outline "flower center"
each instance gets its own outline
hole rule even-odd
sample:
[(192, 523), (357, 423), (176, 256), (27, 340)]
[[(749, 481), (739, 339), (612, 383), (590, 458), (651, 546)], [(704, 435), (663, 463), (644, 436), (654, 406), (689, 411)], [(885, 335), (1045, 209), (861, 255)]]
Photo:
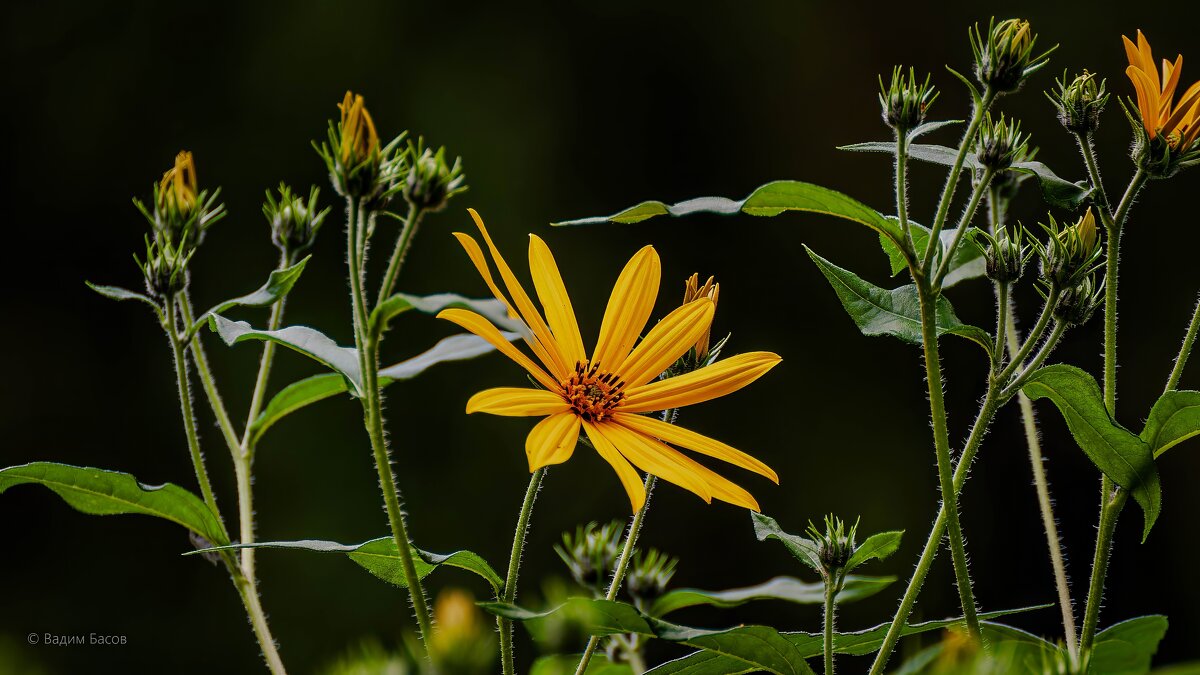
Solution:
[(625, 397), (624, 390), (625, 384), (616, 374), (599, 369), (598, 365), (590, 366), (582, 361), (577, 363), (575, 371), (564, 384), (564, 395), (570, 405), (580, 417), (589, 422), (600, 422), (607, 418), (621, 403)]

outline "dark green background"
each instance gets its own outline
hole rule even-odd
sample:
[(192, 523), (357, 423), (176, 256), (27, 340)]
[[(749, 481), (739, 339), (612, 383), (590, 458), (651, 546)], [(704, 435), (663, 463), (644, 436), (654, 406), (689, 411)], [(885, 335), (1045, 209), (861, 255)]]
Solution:
[[(738, 197), (776, 177), (816, 181), (889, 210), (891, 169), (887, 158), (839, 153), (834, 145), (888, 137), (878, 118), (875, 77), (896, 62), (916, 65), (944, 89), (933, 117), (962, 117), (968, 100), (942, 64), (969, 69), (966, 26), (992, 14), (1029, 16), (1047, 44), (1062, 42), (1049, 67), (999, 108), (1018, 115), (1059, 174), (1080, 179), (1083, 169), (1041, 92), (1063, 68), (1099, 71), (1118, 95), (1130, 94), (1119, 35), (1143, 27), (1161, 55), (1196, 54), (1193, 18), (1138, 2), (1120, 10), (1042, 2), (946, 10), (909, 2), (858, 10), (808, 2), (697, 3), (394, 3), (13, 3), (4, 8), (6, 171), (2, 271), (4, 376), (0, 459), (5, 465), (45, 459), (130, 471), (146, 482), (194, 484), (179, 422), (167, 345), (143, 306), (109, 302), (85, 289), (83, 280), (138, 287), (133, 260), (146, 228), (128, 198), (145, 195), (180, 147), (195, 151), (202, 184), (223, 186), (231, 216), (216, 227), (194, 263), (194, 294), (202, 306), (255, 287), (275, 262), (259, 207), (262, 190), (283, 179), (301, 188), (326, 180), (312, 148), (346, 87), (363, 92), (383, 135), (407, 128), (464, 155), (471, 191), (426, 223), (399, 286), (408, 292), (487, 292), (448, 232), (469, 227), (465, 206), (480, 209), (509, 258), (520, 262), (527, 232), (542, 234), (558, 256), (586, 335), (594, 335), (611, 282), (630, 253), (649, 242), (663, 255), (665, 312), (691, 271), (718, 275), (723, 285), (716, 331), (732, 331), (731, 351), (776, 350), (785, 362), (754, 387), (684, 414), (682, 422), (754, 453), (780, 471), (782, 486), (730, 469), (787, 528), (829, 512), (862, 517), (863, 528), (908, 530), (900, 553), (872, 571), (908, 576), (933, 516), (937, 495), (919, 350), (892, 340), (860, 336), (800, 245), (887, 284), (885, 260), (868, 230), (814, 214), (765, 219), (708, 217), (595, 229), (550, 230), (551, 220), (608, 213), (649, 197), (672, 201), (710, 193)], [(4, 652), (55, 672), (259, 672), (257, 652), (235, 593), (220, 570), (178, 554), (189, 547), (180, 529), (153, 519), (80, 516), (47, 491), (22, 486), (0, 497), (3, 581), (0, 624)], [(435, 552), (469, 546), (502, 568), (527, 476), (522, 448), (528, 421), (463, 415), (463, 402), (477, 389), (522, 381), (517, 368), (495, 356), (448, 366), (388, 391), (389, 428), (415, 540)], [(256, 469), (260, 537), (361, 541), (387, 531), (366, 439), (355, 403), (337, 399), (288, 419), (267, 437)], [(1120, 420), (1136, 429), (1163, 385), (1197, 291), (1195, 191), (1200, 171), (1148, 186), (1127, 230), (1122, 288)], [(262, 591), (285, 660), (296, 673), (310, 672), (364, 635), (391, 642), (412, 624), (403, 597), (337, 556), (271, 551), (260, 555)], [(962, 500), (978, 600), (987, 610), (1054, 601), (1054, 589), (1015, 406), (999, 415)], [(1102, 623), (1156, 611), (1172, 617), (1160, 661), (1196, 658), (1200, 595), (1194, 582), (1199, 459), (1191, 442), (1163, 456), (1164, 512), (1148, 543), (1139, 545), (1140, 512), (1130, 507), (1121, 519)], [(778, 545), (756, 543), (746, 513), (667, 486), (657, 492), (643, 541), (681, 556), (679, 584), (729, 588), (800, 570)], [(541, 578), (563, 571), (549, 546), (575, 523), (626, 516), (628, 505), (614, 475), (583, 448), (568, 465), (551, 471), (533, 520), (521, 597), (533, 601)], [(1039, 404), (1049, 471), (1080, 612), (1090, 564), (1099, 478), (1050, 407)], [(288, 318), (350, 341), (339, 220), (335, 215), (289, 305)], [(953, 438), (961, 439), (981, 393), (982, 365), (975, 347), (947, 338), (944, 351)], [(701, 626), (764, 621), (792, 629), (816, 629), (818, 609), (760, 604), (720, 614), (680, 615)], [(227, 400), (244, 410), (258, 349), (227, 349), (206, 336)], [(1129, 130), (1114, 102), (1098, 135), (1102, 164), (1113, 192), (1127, 181)], [(450, 328), (417, 315), (400, 321), (386, 347), (388, 361), (418, 352)], [(958, 603), (944, 554), (920, 599), (920, 617), (951, 616)], [(234, 505), (230, 465), (207, 410), (201, 406), (203, 437), (223, 507)], [(30, 632), (125, 634), (125, 647), (25, 647)], [(1058, 356), (1099, 372), (1099, 318), (1068, 336)], [(961, 317), (991, 326), (991, 290), (977, 281), (950, 292)], [(891, 616), (900, 587), (840, 613), (845, 629), (867, 627)], [(916, 167), (913, 218), (928, 221), (940, 171)], [(278, 386), (316, 370), (296, 355), (282, 354), (272, 382)], [(1056, 608), (1012, 619), (1034, 632), (1058, 635)], [(1017, 211), (1031, 225), (1045, 209), (1030, 193)], [(430, 582), (473, 585), (475, 580), (450, 571)], [(1200, 74), (1189, 60), (1185, 85)]]

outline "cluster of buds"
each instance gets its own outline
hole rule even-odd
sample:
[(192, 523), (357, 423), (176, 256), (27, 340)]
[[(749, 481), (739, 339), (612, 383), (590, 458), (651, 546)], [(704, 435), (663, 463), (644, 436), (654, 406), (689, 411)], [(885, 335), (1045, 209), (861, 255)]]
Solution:
[(626, 578), (625, 587), (628, 593), (633, 597), (636, 606), (640, 608), (662, 595), (676, 571), (678, 559), (654, 549), (650, 549), (645, 554), (640, 550), (635, 552), (630, 570)]
[(856, 537), (857, 522), (848, 528), (842, 519), (827, 514), (824, 520), (824, 531), (818, 530), (811, 520), (806, 533), (818, 548), (818, 555), (821, 565), (820, 574), (827, 581), (839, 578), (857, 548)]
[(930, 78), (927, 74), (923, 82), (918, 80), (911, 66), (906, 74), (901, 66), (895, 66), (892, 72), (890, 83), (885, 86), (881, 75), (879, 79), (880, 87), (879, 99), (884, 122), (898, 133), (902, 135), (923, 123), (928, 109), (936, 99), (939, 93), (930, 83)]
[(167, 298), (186, 287), (188, 262), (202, 241), (207, 230), (225, 215), (224, 205), (217, 202), (220, 189), (210, 192), (199, 189), (194, 159), (191, 152), (181, 151), (175, 158), (173, 166), (165, 172), (160, 182), (153, 187), (153, 201), (149, 207), (138, 199), (133, 200), (135, 205), (150, 224), (153, 236), (147, 239), (146, 259), (137, 261), (143, 272), (148, 290), (159, 297)]
[(1017, 226), (1013, 228), (1004, 227), (994, 235), (978, 230), (976, 236), (984, 241), (978, 243), (984, 251), (985, 271), (988, 278), (998, 283), (1015, 283), (1022, 277), (1026, 265), (1034, 250), (1025, 242), (1026, 234), (1023, 227)]
[(363, 96), (347, 91), (339, 107), (340, 119), (336, 124), (331, 120), (328, 126), (328, 141), (318, 146), (314, 141), (314, 147), (325, 162), (335, 189), (342, 197), (369, 200), (383, 198), (400, 189), (400, 181), (407, 173), (408, 154), (398, 150), (404, 134), (382, 147), (374, 122), (366, 108)]
[(1003, 171), (1017, 162), (1025, 161), (1030, 154), (1029, 143), (1029, 135), (1020, 131), (1020, 121), (1006, 118), (1002, 112), (998, 120), (994, 120), (988, 112), (980, 126), (976, 149), (976, 159), (980, 165), (995, 172)]
[(598, 590), (608, 577), (619, 554), (623, 524), (617, 520), (601, 526), (594, 522), (576, 528), (574, 533), (564, 531), (561, 545), (556, 544), (554, 548), (576, 582), (585, 587)]
[(411, 163), (403, 188), (404, 199), (413, 207), (426, 212), (435, 212), (443, 208), (451, 197), (467, 190), (461, 157), (456, 157), (452, 165), (447, 163), (445, 146), (441, 147), (435, 152), (423, 146), (423, 138), (414, 145), (410, 142), (408, 152)]
[(986, 37), (982, 34), (978, 25), (968, 32), (974, 57), (976, 77), (980, 83), (997, 93), (1005, 93), (1017, 90), (1028, 76), (1045, 66), (1048, 62), (1048, 56), (1056, 47), (1039, 54), (1034, 53), (1037, 38), (1027, 20), (1009, 19), (996, 23), (994, 18), (990, 20)]
[(289, 186), (281, 182), (277, 198), (268, 190), (262, 211), (270, 226), (272, 242), (288, 259), (294, 258), (295, 254), (305, 251), (313, 245), (317, 233), (329, 212), (329, 208), (318, 209), (319, 188), (312, 187), (307, 200), (295, 195)]
[(1062, 79), (1056, 81), (1058, 91), (1045, 93), (1058, 112), (1058, 118), (1065, 128), (1072, 133), (1083, 134), (1094, 132), (1099, 127), (1099, 118), (1107, 103), (1110, 95), (1106, 91), (1105, 80), (1097, 80), (1095, 75), (1086, 70), (1068, 82), (1065, 70)]

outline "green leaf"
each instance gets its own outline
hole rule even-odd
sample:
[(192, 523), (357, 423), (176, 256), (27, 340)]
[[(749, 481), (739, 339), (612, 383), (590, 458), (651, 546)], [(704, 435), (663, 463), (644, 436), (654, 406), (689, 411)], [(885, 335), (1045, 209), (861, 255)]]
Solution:
[[(646, 675), (737, 675), (756, 671), (745, 668), (736, 660), (706, 652), (698, 652), (664, 664), (647, 671)], [(878, 651), (891, 624), (882, 624), (867, 630), (848, 633), (834, 633), (834, 653), (862, 656)], [(789, 632), (780, 634), (796, 648), (802, 658), (812, 658), (823, 654), (823, 637), (822, 633)], [(966, 625), (962, 617), (955, 618), (907, 625), (901, 632), (904, 636), (944, 629), (948, 627)], [(1049, 608), (1050, 604), (978, 614), (981, 621), (1023, 612)]]
[(1154, 669), (1150, 675), (1200, 675), (1200, 661), (1189, 661), (1191, 662), (1173, 664)]
[[(780, 576), (758, 585), (722, 591), (709, 591), (685, 588), (672, 590), (659, 597), (648, 612), (651, 616), (660, 617), (682, 608), (703, 605), (725, 608), (735, 607), (751, 601), (764, 600), (779, 600), (802, 604), (820, 604), (824, 602), (824, 582), (804, 582), (793, 577)], [(847, 575), (842, 590), (838, 593), (837, 601), (842, 604), (870, 597), (881, 591), (896, 580), (894, 576), (880, 577)]]
[(1048, 398), (1057, 406), (1077, 444), (1101, 471), (1123, 488), (1131, 491), (1144, 513), (1143, 542), (1158, 516), (1161, 506), (1161, 488), (1150, 445), (1121, 426), (1108, 414), (1099, 386), (1091, 375), (1074, 366), (1056, 364), (1039, 369), (1026, 382), (1022, 390), (1032, 399)]
[[(193, 551), (187, 554), (194, 554), (216, 551), (250, 548), (257, 549), (291, 549), (312, 551), (345, 553), (349, 558), (376, 577), (402, 588), (408, 587), (401, 565), (401, 560), (394, 539), (390, 536), (371, 540), (360, 544), (341, 544), (337, 542), (322, 540), (311, 540), (258, 542), (251, 544), (234, 544)], [(472, 572), (487, 581), (496, 593), (500, 592), (503, 581), (490, 565), (480, 556), (470, 551), (463, 550), (444, 555), (432, 553), (411, 547), (414, 565), (419, 579), (423, 579), (440, 566), (455, 567)]]
[(342, 375), (350, 385), (352, 393), (359, 398), (364, 394), (358, 354), (354, 348), (340, 347), (331, 339), (315, 329), (304, 326), (292, 326), (273, 331), (253, 329), (247, 322), (233, 322), (214, 314), (209, 317), (209, 327), (229, 346), (248, 340), (268, 340), (283, 345), (310, 357)]
[[(890, 291), (873, 285), (849, 271), (839, 267), (822, 258), (806, 246), (805, 249), (832, 286), (847, 312), (866, 336), (889, 335), (914, 345), (922, 345), (919, 295), (916, 286), (911, 284)], [(988, 333), (980, 328), (961, 323), (947, 299), (940, 296), (937, 303), (937, 335), (951, 334), (965, 338), (981, 346), (990, 357), (992, 341)]]
[(396, 316), (409, 310), (415, 310), (422, 313), (434, 315), (447, 308), (459, 308), (468, 309), (484, 316), (500, 328), (514, 329), (515, 322), (508, 317), (505, 305), (497, 299), (473, 299), (455, 294), (445, 293), (420, 296), (397, 293), (388, 298), (373, 309), (368, 320), (369, 329), (375, 335), (387, 330), (387, 323)]
[(812, 673), (799, 652), (774, 629), (766, 626), (743, 626), (722, 630), (706, 630), (677, 625), (647, 616), (629, 604), (599, 599), (573, 598), (562, 605), (545, 612), (536, 612), (506, 603), (478, 603), (484, 610), (496, 615), (518, 621), (540, 621), (556, 615), (581, 618), (583, 626), (590, 634), (601, 636), (623, 633), (632, 633), (649, 636), (698, 648), (721, 656), (742, 667), (784, 675), (808, 675)]
[(943, 128), (955, 125), (962, 124), (965, 120), (947, 120), (943, 121), (934, 121), (924, 123), (912, 129), (908, 134), (908, 140), (911, 141), (921, 136)]
[(1096, 635), (1092, 656), (1090, 660), (1089, 675), (1142, 675), (1150, 671), (1151, 661), (1168, 627), (1167, 617), (1160, 615), (1150, 615), (1127, 620), (1109, 627)]
[(783, 180), (769, 183), (758, 188), (744, 199), (739, 201), (718, 197), (706, 197), (684, 201), (670, 206), (661, 202), (649, 201), (609, 216), (588, 218), (552, 223), (556, 226), (588, 225), (610, 223), (636, 223), (660, 215), (679, 217), (700, 213), (729, 215), (741, 212), (758, 216), (775, 216), (788, 211), (801, 211), (825, 214), (853, 221), (867, 226), (899, 242), (902, 234), (897, 225), (871, 208), (844, 194), (810, 183)]
[(815, 571), (821, 572), (823, 567), (819, 553), (819, 546), (811, 540), (805, 537), (784, 532), (775, 519), (757, 512), (752, 512), (751, 515), (755, 533), (759, 541), (765, 541), (769, 539), (775, 539), (779, 541), (801, 562)]
[(848, 572), (870, 560), (883, 560), (896, 551), (900, 544), (903, 531), (889, 531), (871, 535), (857, 547), (845, 566), (845, 571)]
[[(532, 665), (528, 675), (573, 675), (583, 654), (542, 655)], [(632, 668), (626, 664), (612, 663), (604, 653), (597, 653), (592, 656), (586, 671), (585, 675), (634, 675)]]
[[(982, 277), (986, 271), (984, 252), (974, 241), (974, 233), (978, 232), (978, 228), (968, 228), (961, 243), (956, 248), (942, 285), (943, 288), (948, 288), (962, 281)], [(892, 276), (896, 276), (908, 268), (904, 255), (896, 243), (881, 234), (880, 239), (881, 247), (889, 258)], [(926, 248), (930, 232), (928, 228), (910, 221), (909, 224), (916, 251), (921, 252)], [(942, 252), (952, 244), (957, 230), (942, 230), (939, 237)]]
[[(345, 377), (330, 373), (312, 376), (289, 385), (274, 396), (250, 427), (252, 443), (256, 444), (270, 427), (288, 415), (309, 405), (347, 391)], [(439, 363), (471, 359), (495, 351), (489, 342), (472, 334), (458, 334), (442, 339), (431, 348), (418, 355), (380, 370), (379, 386), (385, 387), (395, 382), (412, 379)], [(504, 337), (510, 341), (521, 339), (519, 333), (503, 332)]]
[(89, 515), (140, 514), (154, 516), (174, 522), (215, 544), (224, 544), (229, 541), (218, 518), (201, 499), (184, 488), (168, 483), (157, 486), (143, 485), (131, 474), (86, 467), (80, 467), (48, 462), (36, 462), (0, 470), (0, 494), (15, 485), (28, 484), (42, 485), (56, 493), (75, 509)]
[(1155, 459), (1168, 449), (1200, 433), (1200, 391), (1170, 391), (1163, 394), (1154, 405), (1151, 410), (1144, 429), (1140, 435), (1141, 440), (1148, 444)]
[(140, 301), (149, 305), (157, 311), (161, 311), (158, 304), (149, 297), (143, 294), (118, 287), (112, 286), (97, 285), (90, 282), (85, 282), (86, 285), (94, 291), (108, 298), (119, 301), (130, 300), (135, 300)]
[(301, 275), (311, 255), (289, 267), (272, 271), (266, 283), (258, 289), (248, 294), (219, 303), (197, 317), (188, 333), (194, 333), (210, 316), (219, 314), (236, 307), (261, 307), (271, 305), (288, 294)]

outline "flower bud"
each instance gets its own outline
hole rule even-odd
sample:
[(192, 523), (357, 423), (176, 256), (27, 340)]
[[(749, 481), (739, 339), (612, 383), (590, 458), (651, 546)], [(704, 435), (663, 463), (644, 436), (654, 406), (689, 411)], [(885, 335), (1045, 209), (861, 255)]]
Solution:
[[(719, 284), (715, 282), (715, 277), (710, 276), (703, 285), (699, 285), (698, 274), (694, 273), (685, 283), (685, 293), (681, 304), (685, 305), (701, 298), (708, 297), (716, 306), (719, 296)], [(711, 322), (704, 330), (693, 347), (692, 355), (694, 363), (698, 366), (706, 365), (709, 361), (710, 354)]]
[(1096, 310), (1103, 302), (1103, 289), (1097, 288), (1093, 274), (1087, 274), (1075, 284), (1062, 291), (1053, 310), (1054, 317), (1070, 326), (1079, 326), (1085, 324), (1094, 314)]
[(845, 566), (857, 548), (856, 537), (857, 522), (847, 530), (843, 521), (839, 518), (829, 515), (824, 518), (824, 532), (820, 531), (810, 521), (807, 534), (818, 546), (818, 553), (822, 566), (821, 575), (827, 579), (835, 578)]
[(1047, 92), (1047, 96), (1058, 111), (1058, 118), (1065, 128), (1072, 133), (1092, 133), (1099, 127), (1099, 117), (1106, 105), (1110, 95), (1106, 93), (1104, 80), (1097, 81), (1096, 76), (1086, 70), (1068, 83), (1065, 71), (1062, 80), (1056, 80), (1058, 91), (1053, 93)]
[(882, 111), (882, 117), (886, 124), (901, 134), (911, 130), (923, 123), (928, 109), (939, 94), (930, 84), (929, 74), (922, 83), (917, 81), (914, 69), (910, 68), (906, 76), (901, 66), (896, 66), (893, 70), (890, 82), (886, 87), (880, 75), (880, 90), (879, 99)]
[(562, 544), (553, 546), (556, 552), (568, 568), (573, 578), (581, 585), (588, 588), (598, 589), (607, 579), (612, 570), (620, 551), (620, 538), (623, 531), (623, 524), (619, 521), (613, 521), (601, 527), (595, 521), (576, 528), (575, 533), (564, 532), (562, 536)]
[(339, 154), (342, 164), (346, 166), (355, 166), (378, 159), (380, 147), (379, 139), (372, 119), (365, 107), (364, 97), (347, 91), (338, 107), (341, 113), (339, 128), (340, 133)]
[(663, 594), (675, 572), (678, 559), (651, 548), (644, 556), (641, 550), (635, 552), (631, 567), (625, 582), (625, 588), (639, 606), (651, 602)]
[(329, 211), (329, 207), (318, 211), (319, 188), (312, 187), (307, 201), (293, 194), (290, 187), (282, 182), (278, 189), (278, 200), (268, 190), (266, 194), (266, 201), (263, 206), (263, 212), (271, 228), (272, 243), (284, 254), (290, 256), (308, 249), (314, 243), (316, 235)]
[(315, 147), (325, 162), (335, 189), (343, 197), (371, 199), (379, 196), (394, 178), (396, 163), (403, 164), (404, 157), (394, 152), (400, 138), (382, 148), (373, 121), (365, 106), (363, 97), (348, 91), (339, 105), (340, 121), (335, 124), (332, 120), (328, 123), (327, 142)]
[(1023, 160), (1028, 153), (1029, 135), (1020, 133), (1020, 122), (1010, 118), (1006, 119), (1003, 112), (997, 121), (993, 121), (991, 114), (987, 113), (980, 127), (976, 148), (976, 158), (981, 165), (996, 172), (1006, 169), (1015, 162)]
[(1032, 252), (1025, 242), (1024, 228), (1016, 227), (1011, 234), (1007, 226), (994, 236), (981, 231), (976, 235), (986, 242), (984, 246), (985, 272), (988, 278), (999, 283), (1014, 283), (1020, 279), (1023, 274), (1026, 263)]
[(423, 140), (419, 140), (415, 146), (411, 145), (409, 151), (412, 161), (403, 189), (404, 198), (416, 208), (429, 212), (434, 212), (442, 209), (451, 197), (466, 190), (461, 157), (455, 159), (453, 165), (449, 165), (446, 160), (446, 150), (444, 146), (439, 148), (436, 153), (427, 148), (423, 148)]
[(998, 93), (1015, 91), (1029, 75), (1041, 68), (1048, 62), (1047, 57), (1054, 48), (1035, 56), (1033, 52), (1037, 39), (1028, 21), (1017, 19), (1004, 20), (997, 24), (993, 18), (990, 22), (986, 39), (981, 33), (978, 24), (969, 33), (975, 64), (975, 73), (979, 82)]
[(161, 180), (154, 186), (152, 207), (148, 208), (139, 200), (134, 200), (135, 205), (151, 225), (155, 238), (160, 244), (181, 247), (185, 254), (189, 254), (201, 243), (208, 228), (225, 215), (224, 206), (217, 203), (219, 189), (210, 194), (199, 190), (194, 159), (191, 152), (181, 151), (176, 155), (173, 166), (165, 172)]
[(169, 301), (178, 293), (186, 289), (189, 279), (188, 264), (195, 249), (185, 252), (183, 245), (174, 245), (168, 241), (161, 242), (148, 236), (145, 239), (146, 248), (145, 259), (139, 259), (135, 254), (134, 259), (143, 274), (146, 289), (151, 296), (162, 301)]
[(1042, 276), (1062, 288), (1067, 289), (1077, 284), (1093, 270), (1100, 254), (1099, 233), (1090, 206), (1083, 216), (1073, 225), (1060, 229), (1059, 225), (1051, 215), (1050, 224), (1042, 226), (1049, 234), (1047, 244), (1038, 250), (1042, 260)]

